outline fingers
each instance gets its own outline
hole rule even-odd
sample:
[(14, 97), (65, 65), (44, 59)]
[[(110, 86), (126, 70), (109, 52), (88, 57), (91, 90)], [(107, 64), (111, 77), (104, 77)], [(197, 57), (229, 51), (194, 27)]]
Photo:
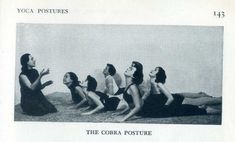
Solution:
[(50, 80), (45, 83), (48, 85), (50, 85), (54, 83), (52, 82), (54, 81)]
[(45, 69), (41, 69), (43, 70), (39, 73), (43, 76), (44, 75), (46, 75), (50, 73), (49, 67), (45, 72)]
[(43, 70), (39, 73), (42, 74), (43, 74), (43, 73), (45, 69), (41, 69)]
[(44, 73), (45, 75), (50, 73), (49, 67)]
[(51, 80), (48, 81), (49, 84), (53, 84), (53, 81)]

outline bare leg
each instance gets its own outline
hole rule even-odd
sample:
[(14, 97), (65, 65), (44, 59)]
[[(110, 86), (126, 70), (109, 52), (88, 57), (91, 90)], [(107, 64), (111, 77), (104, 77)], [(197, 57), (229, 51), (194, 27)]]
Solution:
[(127, 103), (124, 99), (121, 99), (117, 107), (117, 110), (121, 110), (126, 109), (128, 108), (129, 110), (129, 105)]
[(221, 109), (216, 109), (211, 107), (207, 107), (206, 110), (207, 114), (221, 114)]
[(92, 101), (92, 102), (96, 104), (96, 107), (94, 109), (87, 112), (81, 113), (81, 115), (90, 115), (95, 113), (103, 109), (104, 107), (104, 106), (100, 100), (99, 96), (98, 96), (93, 92), (88, 92), (88, 96)]
[(217, 105), (222, 104), (222, 97), (201, 97), (197, 98), (193, 98), (195, 99), (191, 98), (185, 98), (183, 102), (181, 103), (184, 104), (188, 104), (200, 106), (203, 105)]
[(194, 98), (207, 97), (213, 97), (209, 95), (204, 92), (194, 93), (187, 92), (183, 92), (178, 94), (186, 98)]
[(120, 101), (118, 105), (117, 109), (118, 110), (111, 115), (121, 115), (128, 111), (130, 109), (128, 103), (123, 99), (121, 100)]

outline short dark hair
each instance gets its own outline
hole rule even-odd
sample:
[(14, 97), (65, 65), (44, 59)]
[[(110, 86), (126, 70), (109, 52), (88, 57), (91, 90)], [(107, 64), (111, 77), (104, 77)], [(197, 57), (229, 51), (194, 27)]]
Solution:
[(115, 67), (111, 64), (108, 63), (107, 65), (109, 68), (109, 70), (108, 71), (111, 76), (115, 75), (116, 71)]
[(88, 84), (87, 85), (87, 91), (91, 91), (95, 92), (97, 86), (97, 82), (96, 79), (89, 75), (87, 77)]
[(165, 71), (162, 67), (155, 67), (159, 69), (157, 75), (156, 73), (156, 78), (155, 82), (158, 83), (159, 83), (159, 82), (164, 84), (166, 80), (167, 77)]
[(143, 68), (142, 64), (136, 61), (134, 61), (131, 63), (135, 65), (134, 66), (136, 69), (135, 73), (134, 71), (132, 82), (137, 85), (141, 84), (143, 81)]

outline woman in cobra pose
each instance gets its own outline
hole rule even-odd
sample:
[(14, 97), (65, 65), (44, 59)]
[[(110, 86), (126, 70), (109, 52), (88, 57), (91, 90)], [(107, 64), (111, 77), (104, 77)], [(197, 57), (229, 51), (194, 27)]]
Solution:
[(141, 63), (137, 62), (132, 62), (132, 65), (125, 72), (126, 83), (126, 87), (123, 95), (124, 99), (128, 102), (130, 109), (130, 111), (125, 115), (123, 119), (119, 120), (122, 122), (127, 120), (136, 115), (144, 117), (168, 117), (172, 116), (193, 115), (199, 115), (211, 113), (216, 113), (213, 109), (207, 108), (207, 109), (192, 105), (182, 104), (184, 97), (176, 94), (171, 94), (164, 85), (164, 80), (157, 80), (160, 78), (156, 78), (151, 80), (157, 84), (153, 84), (158, 88), (158, 92), (157, 95), (153, 95), (143, 99), (143, 97), (147, 97), (145, 96), (141, 96), (138, 86), (142, 83), (143, 79), (143, 68)]
[(84, 93), (83, 88), (80, 84), (80, 81), (78, 81), (78, 78), (76, 74), (72, 72), (68, 72), (64, 75), (63, 82), (69, 89), (71, 93), (73, 103), (76, 104), (75, 108), (80, 108), (82, 106), (87, 105), (87, 101), (85, 91)]
[[(161, 67), (156, 67), (155, 69), (151, 71), (149, 75), (150, 77), (151, 88), (149, 92), (146, 92), (144, 96), (142, 98), (144, 102), (144, 105), (142, 111), (142, 116), (150, 116), (148, 117), (161, 116), (163, 117), (168, 116), (191, 115), (204, 114), (201, 108), (197, 109), (198, 106), (213, 104), (221, 104), (222, 102), (221, 97), (217, 98), (211, 97), (204, 93), (178, 93), (174, 94), (170, 93), (166, 87), (165, 88), (166, 75), (164, 69)], [(212, 114), (219, 113), (222, 111), (221, 110), (210, 108), (212, 107), (202, 107), (206, 110), (206, 114)], [(190, 102), (190, 104), (188, 100), (192, 100)]]
[(127, 103), (122, 103), (122, 100), (116, 101), (111, 100), (114, 99), (118, 99), (120, 98), (112, 97), (108, 97), (102, 93), (96, 91), (97, 83), (96, 79), (89, 75), (88, 75), (86, 80), (87, 84), (87, 100), (88, 100), (92, 103), (88, 103), (93, 106), (95, 107), (91, 110), (81, 113), (81, 115), (90, 115), (98, 112), (102, 110), (107, 111), (112, 111), (126, 109), (124, 108), (128, 107)]
[(41, 83), (41, 78), (44, 76), (49, 74), (49, 69), (45, 70), (43, 69), (39, 75), (38, 70), (34, 69), (36, 61), (35, 60), (30, 54), (26, 53), (27, 54), (22, 55), (20, 61), (21, 61), (22, 69), (21, 67), (22, 72), (20, 73), (19, 77), (21, 96), (21, 107), (24, 113), (28, 114), (29, 115), (39, 116), (51, 113), (57, 112), (57, 109), (49, 102), (41, 91), (41, 90), (47, 86), (48, 86), (53, 83), (52, 81), (48, 81), (42, 84)]

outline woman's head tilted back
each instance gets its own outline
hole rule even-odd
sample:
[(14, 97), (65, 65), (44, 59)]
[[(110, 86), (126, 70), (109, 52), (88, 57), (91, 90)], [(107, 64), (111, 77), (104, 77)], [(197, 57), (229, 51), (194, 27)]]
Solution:
[(159, 82), (164, 84), (166, 80), (166, 76), (167, 78), (165, 71), (162, 67), (157, 67), (154, 69), (158, 72), (156, 74), (156, 78), (155, 82), (158, 83), (159, 83)]
[(132, 67), (135, 67), (136, 69), (133, 75), (132, 82), (137, 85), (141, 84), (143, 81), (143, 68), (142, 64), (136, 61), (133, 61), (132, 63)]

